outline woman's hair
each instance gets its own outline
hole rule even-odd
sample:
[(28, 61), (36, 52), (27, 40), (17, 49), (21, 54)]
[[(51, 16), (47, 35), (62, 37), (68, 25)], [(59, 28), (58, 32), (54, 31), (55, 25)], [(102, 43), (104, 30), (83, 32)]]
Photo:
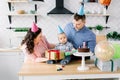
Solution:
[(30, 54), (32, 54), (34, 50), (34, 40), (39, 34), (40, 33), (42, 32), (42, 29), (40, 28), (39, 27), (37, 32), (32, 32), (31, 29), (32, 28), (30, 28), (27, 33), (24, 39), (22, 40), (21, 45), (26, 44), (27, 46), (27, 48)]
[(74, 19), (77, 21), (81, 19), (83, 22), (86, 18), (86, 16), (84, 15), (80, 15), (76, 13), (75, 12)]

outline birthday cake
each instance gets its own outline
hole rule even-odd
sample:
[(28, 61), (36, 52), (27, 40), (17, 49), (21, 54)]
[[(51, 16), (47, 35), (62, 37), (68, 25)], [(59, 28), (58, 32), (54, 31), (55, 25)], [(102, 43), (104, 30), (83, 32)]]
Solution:
[(87, 49), (86, 42), (83, 42), (82, 47), (80, 47), (78, 48), (78, 52), (89, 52), (90, 50), (88, 47)]
[(89, 48), (78, 48), (78, 52), (89, 52), (90, 51)]

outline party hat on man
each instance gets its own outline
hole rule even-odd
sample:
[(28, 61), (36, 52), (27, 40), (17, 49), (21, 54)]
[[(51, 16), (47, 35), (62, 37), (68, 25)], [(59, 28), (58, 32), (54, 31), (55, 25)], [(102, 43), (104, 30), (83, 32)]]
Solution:
[(84, 7), (85, 6), (81, 5), (78, 12), (78, 15), (84, 15), (85, 14), (84, 11)]
[(33, 24), (31, 30), (33, 32), (37, 32), (38, 31), (38, 27), (33, 21)]
[(64, 33), (64, 32), (60, 26), (58, 26), (58, 32), (59, 34)]

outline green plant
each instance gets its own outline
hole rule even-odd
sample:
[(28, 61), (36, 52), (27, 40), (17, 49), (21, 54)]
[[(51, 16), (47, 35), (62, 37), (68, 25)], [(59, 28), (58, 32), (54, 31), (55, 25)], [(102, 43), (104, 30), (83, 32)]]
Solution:
[(94, 28), (96, 28), (96, 30), (102, 31), (103, 30), (103, 26), (102, 25), (98, 25)]
[(107, 34), (107, 39), (109, 39), (120, 40), (120, 34), (116, 31), (114, 31)]
[(15, 28), (14, 31), (17, 32), (26, 32), (30, 29), (25, 27), (24, 27), (22, 28)]
[(120, 40), (120, 34), (118, 34), (117, 37), (118, 40)]
[(113, 31), (113, 37), (112, 35), (113, 39), (117, 39), (117, 37), (118, 33), (115, 31)]
[(112, 37), (111, 33), (108, 33), (107, 35), (107, 39), (113, 38)]
[(30, 10), (31, 15), (32, 14), (35, 14), (37, 12), (34, 10)]

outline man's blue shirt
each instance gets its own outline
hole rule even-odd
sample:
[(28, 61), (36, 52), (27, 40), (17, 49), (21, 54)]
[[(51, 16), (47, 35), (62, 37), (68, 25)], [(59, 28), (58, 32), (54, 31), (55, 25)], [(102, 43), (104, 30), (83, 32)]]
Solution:
[(65, 34), (67, 35), (68, 41), (72, 43), (74, 48), (77, 49), (78, 47), (82, 47), (84, 41), (85, 43), (86, 41), (86, 46), (91, 49), (89, 50), (93, 52), (94, 52), (94, 50), (96, 43), (96, 35), (90, 30), (85, 26), (81, 29), (77, 31), (75, 29), (73, 25), (73, 23), (70, 23), (66, 25), (64, 29)]

